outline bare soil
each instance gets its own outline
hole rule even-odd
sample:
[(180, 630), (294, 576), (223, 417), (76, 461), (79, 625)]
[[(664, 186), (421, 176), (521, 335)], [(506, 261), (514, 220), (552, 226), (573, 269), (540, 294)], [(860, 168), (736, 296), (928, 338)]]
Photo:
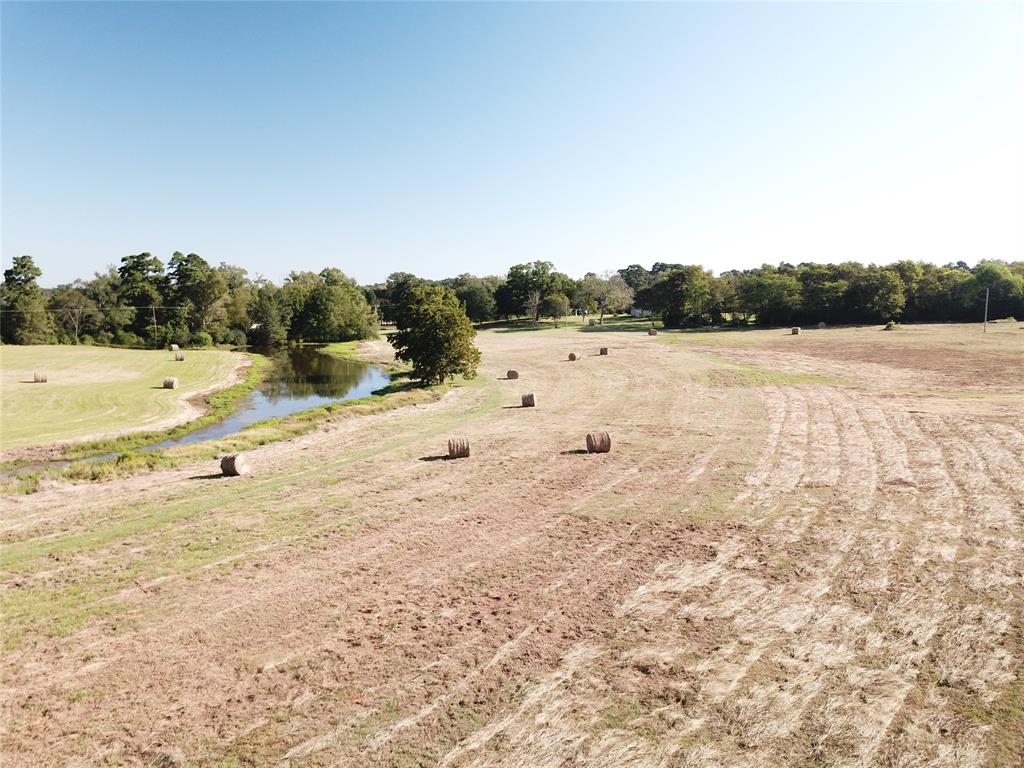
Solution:
[[(885, 333), (871, 350), (839, 329), (792, 337), (801, 347), (770, 338), (723, 344), (696, 335), (560, 331), (484, 332), (477, 338), (484, 355), (480, 378), (432, 404), (330, 423), (310, 435), (253, 451), (254, 477), (221, 479), (206, 465), (90, 485), (62, 485), (6, 502), (1, 528), (6, 651), (1, 662), (5, 766), (169, 765), (216, 766), (1017, 766), (1024, 760), (1024, 404), (1018, 368), (1024, 333), (985, 341), (986, 375), (975, 380), (944, 365), (951, 341), (970, 343), (974, 329), (921, 330), (912, 355)], [(585, 455), (584, 435), (599, 428), (612, 434), (611, 454)], [(470, 459), (443, 459), (452, 436), (470, 439)], [(522, 392), (536, 392), (537, 408), (517, 408)]]

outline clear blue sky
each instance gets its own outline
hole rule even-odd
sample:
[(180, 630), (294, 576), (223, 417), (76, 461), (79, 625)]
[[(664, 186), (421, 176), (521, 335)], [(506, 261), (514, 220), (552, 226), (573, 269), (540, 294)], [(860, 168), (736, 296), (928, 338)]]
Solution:
[(173, 250), (196, 251), (214, 264), (225, 260), (277, 281), (291, 270), (337, 266), (363, 283), (403, 270), (434, 278), (465, 272), (502, 274), (512, 263), (545, 258), (570, 275), (662, 260), (702, 264), (716, 271), (787, 260), (886, 262), (905, 257), (936, 261), (1024, 258), (1024, 4), (486, 4), (2, 3), (2, 248), (5, 267), (16, 254), (31, 254), (44, 271), (44, 286), (92, 274), (126, 254), (148, 250), (166, 261)]

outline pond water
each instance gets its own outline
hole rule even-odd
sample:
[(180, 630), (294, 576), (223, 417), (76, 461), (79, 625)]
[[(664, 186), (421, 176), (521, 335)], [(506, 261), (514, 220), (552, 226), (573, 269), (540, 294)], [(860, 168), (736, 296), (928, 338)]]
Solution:
[(338, 402), (366, 397), (390, 383), (390, 376), (378, 367), (321, 353), (317, 346), (296, 346), (270, 355), (271, 362), (258, 389), (241, 401), (231, 415), (221, 421), (178, 438), (146, 446), (140, 450), (150, 451), (225, 437), (257, 422), (290, 415), (297, 412)]

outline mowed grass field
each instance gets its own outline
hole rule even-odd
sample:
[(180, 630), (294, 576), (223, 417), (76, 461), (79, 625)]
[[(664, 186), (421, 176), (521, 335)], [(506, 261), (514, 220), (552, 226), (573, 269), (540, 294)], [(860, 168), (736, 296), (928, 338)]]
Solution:
[[(983, 336), (978, 326), (924, 326), (890, 333), (869, 329), (645, 334), (645, 325), (617, 322), (603, 329), (487, 330), (476, 337), (483, 356), (479, 378), (430, 403), (357, 417), (334, 414), (312, 433), (251, 450), (252, 477), (222, 478), (214, 461), (83, 485), (51, 484), (28, 496), (7, 497), (0, 525), (0, 595), (4, 619), (0, 680), (5, 766), (383, 767), (820, 768), (1018, 768), (1024, 760), (1024, 331), (1007, 327)], [(585, 434), (596, 429), (611, 433), (611, 453), (586, 455)], [(445, 460), (449, 437), (470, 439), (470, 458)], [(536, 394), (536, 408), (518, 407), (527, 392)]]
[[(1, 346), (0, 357), (0, 451), (120, 434), (124, 432), (169, 427), (199, 415), (199, 411), (186, 402), (190, 397), (230, 384), (244, 357), (238, 353), (212, 350), (186, 351), (184, 361), (176, 363), (170, 351), (117, 349), (87, 346)], [(178, 377), (179, 389), (171, 390), (161, 388), (164, 377)], [(47, 374), (47, 384), (33, 384), (34, 371)]]

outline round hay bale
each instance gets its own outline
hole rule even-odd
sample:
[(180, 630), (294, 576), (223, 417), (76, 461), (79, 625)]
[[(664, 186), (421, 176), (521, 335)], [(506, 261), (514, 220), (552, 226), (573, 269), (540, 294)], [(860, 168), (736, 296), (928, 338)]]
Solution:
[(818, 329), (824, 329), (826, 328), (826, 324), (823, 320), (817, 324)]
[(591, 318), (588, 322), (588, 326), (591, 327), (596, 327), (597, 325), (597, 321)]
[(601, 347), (598, 353), (602, 356), (606, 356), (609, 354), (608, 349), (607, 347)]
[(465, 458), (470, 456), (470, 446), (468, 438), (453, 438), (448, 441), (448, 459)]
[(47, 383), (47, 374), (43, 373), (35, 372), (33, 374), (33, 383)]
[(658, 331), (654, 328), (650, 328), (649, 330), (648, 328), (647, 334), (650, 336), (654, 336), (658, 335)]
[(185, 356), (184, 353), (180, 352), (176, 352), (175, 355), (175, 360), (176, 362), (180, 362), (185, 360)]
[(791, 335), (800, 335), (801, 331), (801, 328), (797, 327), (793, 327), (791, 330)]
[(180, 348), (178, 344), (171, 344), (170, 347), (170, 351), (175, 352), (179, 351)]
[(174, 377), (168, 377), (163, 380), (163, 388), (170, 389), (174, 389), (178, 387), (178, 379)]
[(570, 353), (568, 356), (568, 360), (571, 361), (576, 361), (578, 356), (574, 353)]
[(226, 476), (239, 476), (251, 474), (252, 470), (251, 466), (248, 462), (247, 457), (243, 454), (236, 454), (222, 457), (220, 465), (222, 473)]
[(890, 321), (885, 325), (884, 330), (887, 331), (891, 331), (895, 330), (895, 323), (891, 321)]
[(608, 432), (601, 431), (601, 432), (588, 433), (586, 437), (587, 453), (606, 453), (610, 452), (611, 444), (610, 436)]
[(521, 395), (522, 407), (535, 407), (536, 403), (535, 399), (535, 395), (531, 393)]
[(506, 374), (507, 379), (514, 380), (519, 378), (519, 373), (515, 370), (508, 370)]

